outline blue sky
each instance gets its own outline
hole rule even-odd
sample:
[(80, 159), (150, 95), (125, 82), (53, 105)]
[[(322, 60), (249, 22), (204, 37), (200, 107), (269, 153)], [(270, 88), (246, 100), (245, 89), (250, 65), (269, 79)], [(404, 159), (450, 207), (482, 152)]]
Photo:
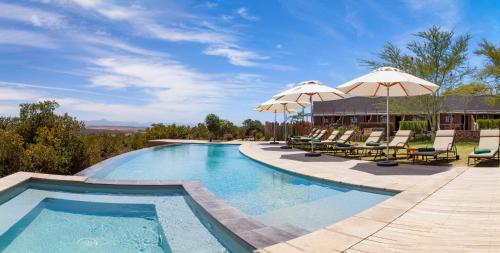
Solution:
[[(162, 122), (193, 123), (201, 121), (207, 113), (215, 113), (238, 124), (246, 118), (272, 119), (272, 115), (253, 112), (254, 107), (292, 84), (311, 79), (317, 79), (333, 87), (367, 72), (367, 68), (360, 66), (358, 59), (373, 59), (387, 41), (402, 46), (412, 38), (411, 34), (436, 25), (448, 30), (452, 29), (458, 34), (468, 33), (472, 34), (471, 51), (475, 49), (479, 40), (484, 37), (498, 44), (500, 38), (500, 1), (409, 0), (405, 1), (380, 0), (332, 1), (287, 0), (279, 1), (186, 1), (38, 0), (0, 1), (0, 115), (17, 115), (19, 103), (37, 101), (43, 99), (56, 99), (61, 105), (60, 112), (68, 112), (83, 120), (103, 119), (126, 122)], [(482, 59), (471, 55), (470, 65), (480, 67)]]

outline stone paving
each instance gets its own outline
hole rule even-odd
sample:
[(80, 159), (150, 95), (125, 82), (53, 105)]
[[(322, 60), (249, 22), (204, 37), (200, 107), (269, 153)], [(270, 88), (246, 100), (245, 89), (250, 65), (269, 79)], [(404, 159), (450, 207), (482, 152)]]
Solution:
[(306, 158), (301, 150), (282, 150), (274, 146), (259, 144), (244, 144), (240, 149), (242, 153), (260, 161), (283, 169), (318, 178), (358, 185), (398, 190), (402, 192), (376, 206), (345, 220), (303, 236), (258, 250), (260, 253), (338, 252), (360, 253), (367, 252), (500, 252), (500, 168), (451, 168), (406, 165), (393, 168), (379, 168), (370, 163), (325, 156), (318, 158)]

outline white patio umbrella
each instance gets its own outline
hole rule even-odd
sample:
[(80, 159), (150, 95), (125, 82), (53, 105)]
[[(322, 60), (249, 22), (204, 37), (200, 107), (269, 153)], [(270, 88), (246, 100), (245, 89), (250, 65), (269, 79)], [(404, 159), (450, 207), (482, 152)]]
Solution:
[[(377, 97), (386, 97), (386, 123), (387, 133), (386, 137), (388, 141), (390, 133), (389, 126), (389, 97), (414, 96), (424, 95), (433, 93), (439, 89), (439, 86), (423, 79), (419, 78), (392, 67), (381, 67), (365, 75), (345, 83), (335, 88), (347, 94), (351, 94), (360, 96)], [(386, 161), (378, 164), (381, 165), (394, 166), (398, 164), (395, 162), (389, 162), (389, 143), (387, 140), (387, 148)]]
[[(314, 116), (313, 112), (314, 106), (313, 101), (328, 101), (333, 100), (340, 99), (344, 98), (344, 93), (334, 88), (327, 86), (320, 82), (315, 80), (311, 80), (309, 81), (301, 82), (296, 86), (290, 89), (276, 95), (272, 97), (278, 101), (282, 100), (286, 101), (305, 102), (309, 102), (311, 106), (311, 119), (312, 127), (314, 127)], [(306, 154), (306, 156), (320, 156), (320, 154), (314, 152), (314, 142), (311, 142), (311, 152)]]
[(287, 131), (286, 124), (286, 113), (291, 113), (298, 109), (302, 109), (308, 106), (310, 104), (306, 102), (281, 101), (277, 101), (273, 99), (271, 99), (258, 106), (255, 110), (259, 112), (273, 112), (275, 117), (275, 121), (273, 127), (273, 136), (274, 142), (270, 142), (273, 144), (276, 144), (276, 116), (278, 112), (282, 112), (284, 116), (284, 122), (285, 132), (284, 130), (285, 138), (286, 142)]

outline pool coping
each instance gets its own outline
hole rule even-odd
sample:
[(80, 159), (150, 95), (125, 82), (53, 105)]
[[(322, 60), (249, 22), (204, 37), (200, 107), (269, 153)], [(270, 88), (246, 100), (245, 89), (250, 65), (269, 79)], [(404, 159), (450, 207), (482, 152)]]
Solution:
[(255, 220), (244, 213), (226, 203), (218, 198), (203, 186), (202, 182), (191, 180), (107, 180), (91, 179), (85, 176), (68, 176), (47, 174), (26, 172), (18, 172), (0, 179), (0, 194), (5, 192), (30, 180), (59, 182), (64, 183), (76, 183), (90, 186), (95, 185), (139, 186), (182, 187), (187, 194), (200, 209), (207, 214), (223, 228), (243, 243), (254, 249), (262, 248), (295, 238), (303, 234), (302, 231), (284, 230), (269, 226)]

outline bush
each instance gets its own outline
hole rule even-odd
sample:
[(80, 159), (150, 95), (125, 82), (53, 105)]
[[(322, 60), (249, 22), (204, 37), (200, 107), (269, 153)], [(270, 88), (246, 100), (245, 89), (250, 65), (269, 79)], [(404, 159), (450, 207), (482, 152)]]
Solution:
[(479, 130), (484, 129), (500, 129), (500, 119), (479, 119), (478, 118), (477, 123)]
[(421, 134), (427, 131), (427, 121), (400, 121), (400, 130), (411, 130), (413, 133), (417, 134)]
[(255, 138), (257, 141), (261, 141), (265, 140), (265, 137), (263, 133), (261, 132), (257, 132), (255, 136)]
[(0, 178), (7, 175), (18, 171), (21, 166), (23, 153), (24, 153), (23, 141), (22, 136), (13, 131), (0, 129)]

